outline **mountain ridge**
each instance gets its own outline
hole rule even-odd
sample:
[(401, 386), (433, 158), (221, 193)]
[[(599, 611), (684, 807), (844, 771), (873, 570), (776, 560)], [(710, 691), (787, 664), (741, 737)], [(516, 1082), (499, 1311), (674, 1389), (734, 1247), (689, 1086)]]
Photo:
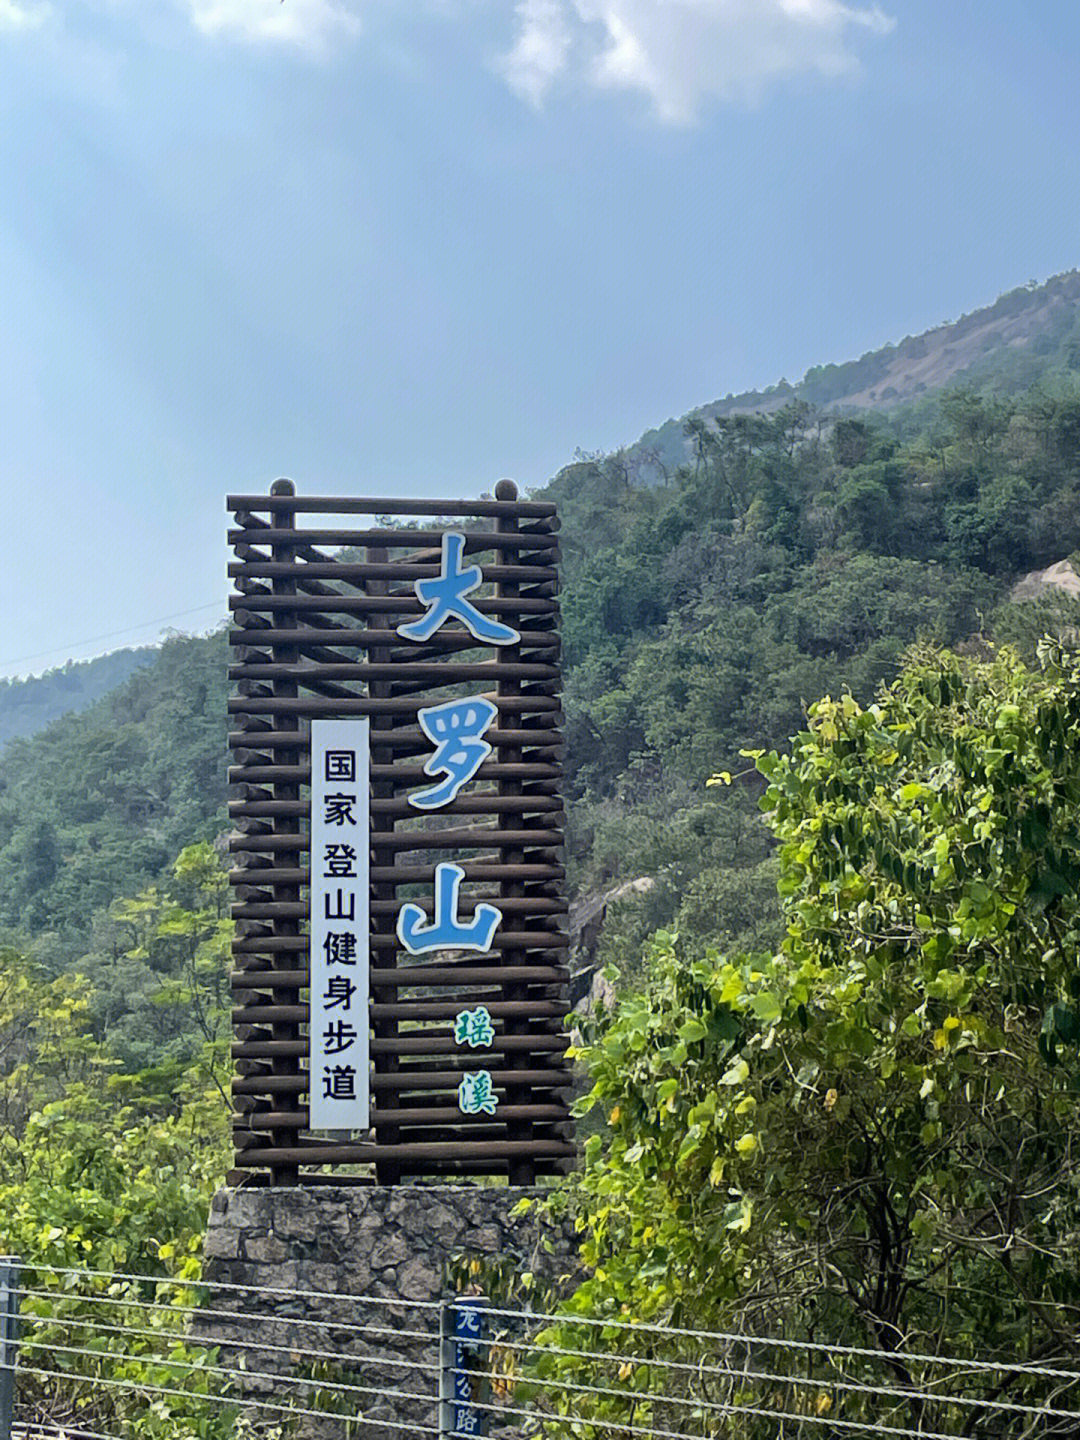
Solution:
[(867, 352), (856, 360), (812, 366), (795, 385), (783, 379), (763, 390), (749, 390), (704, 403), (645, 432), (638, 440), (616, 450), (638, 483), (663, 483), (679, 464), (692, 462), (692, 450), (684, 428), (696, 419), (708, 424), (735, 415), (771, 413), (796, 400), (842, 415), (870, 411), (887, 412), (923, 400), (952, 385), (963, 383), (996, 391), (1015, 391), (1039, 382), (1056, 369), (1080, 372), (1080, 270), (1074, 269), (1005, 292), (992, 303), (914, 335)]

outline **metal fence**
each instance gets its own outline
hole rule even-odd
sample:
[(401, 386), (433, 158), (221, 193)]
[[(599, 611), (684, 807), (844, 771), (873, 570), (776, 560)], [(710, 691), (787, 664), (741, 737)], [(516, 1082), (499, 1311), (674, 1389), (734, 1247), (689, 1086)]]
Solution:
[(886, 1436), (986, 1440), (1080, 1436), (1080, 1371), (1059, 1363), (1033, 1364), (841, 1345), (799, 1339), (693, 1330), (625, 1317), (571, 1317), (500, 1306), (476, 1295), (418, 1302), (325, 1291), (300, 1291), (34, 1265), (0, 1261), (0, 1440), (223, 1440), (228, 1437), (390, 1440), (399, 1436), (473, 1435), (690, 1440), (766, 1440)]

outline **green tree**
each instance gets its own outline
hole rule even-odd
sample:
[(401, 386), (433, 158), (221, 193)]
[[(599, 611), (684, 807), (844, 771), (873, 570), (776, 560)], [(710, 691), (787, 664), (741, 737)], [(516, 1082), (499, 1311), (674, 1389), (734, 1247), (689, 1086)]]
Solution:
[[(597, 1316), (631, 1314), (686, 1324), (876, 1347), (903, 1382), (917, 1381), (898, 1350), (928, 1350), (1020, 1360), (1077, 1360), (1080, 1350), (1080, 1172), (1076, 1145), (1080, 1108), (1080, 665), (1050, 650), (1039, 673), (1006, 651), (984, 662), (922, 650), (876, 704), (863, 708), (850, 697), (818, 702), (788, 755), (756, 754), (768, 787), (763, 803), (777, 837), (786, 937), (774, 955), (692, 954), (671, 934), (653, 941), (650, 986), (588, 1032), (580, 1052), (593, 1082), (581, 1110), (599, 1110), (604, 1124), (587, 1143), (585, 1169), (570, 1193), (594, 1274), (567, 1308)], [(910, 1404), (905, 1419), (938, 1429), (932, 1409)], [(1014, 1375), (999, 1392), (1017, 1399), (1027, 1383)]]

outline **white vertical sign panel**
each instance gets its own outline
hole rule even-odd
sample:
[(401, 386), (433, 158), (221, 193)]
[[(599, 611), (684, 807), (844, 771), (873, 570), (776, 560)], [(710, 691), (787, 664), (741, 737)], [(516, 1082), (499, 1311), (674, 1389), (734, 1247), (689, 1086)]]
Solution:
[(356, 1130), (369, 1128), (369, 721), (364, 718), (351, 720), (313, 720), (311, 724), (310, 921), (310, 1129), (315, 1130)]

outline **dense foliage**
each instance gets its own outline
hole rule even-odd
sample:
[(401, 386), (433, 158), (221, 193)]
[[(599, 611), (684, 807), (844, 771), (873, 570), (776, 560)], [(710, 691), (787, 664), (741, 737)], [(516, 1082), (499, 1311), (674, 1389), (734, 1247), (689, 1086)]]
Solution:
[[(1080, 547), (1080, 394), (1067, 364), (1025, 395), (953, 390), (892, 416), (824, 417), (793, 392), (765, 414), (697, 417), (686, 427), (691, 462), (644, 486), (624, 456), (581, 459), (546, 489), (562, 509), (571, 878), (579, 894), (648, 876), (607, 918), (599, 958), (621, 962), (624, 998), (613, 1016), (587, 1022), (582, 1057), (592, 1077), (586, 1169), (570, 1193), (595, 1273), (573, 1304), (590, 1317), (640, 1316), (801, 1337), (821, 1333), (890, 1354), (910, 1346), (1077, 1360), (1080, 1214), (1072, 1165), (1080, 1040), (1077, 885), (1080, 880), (1080, 669), (1053, 647), (1031, 668), (1042, 633), (1076, 638), (1080, 603), (1059, 593), (1019, 605), (1007, 599), (1019, 574), (1066, 558)], [(224, 829), (226, 640), (171, 639), (150, 665), (90, 708), (9, 745), (0, 761), (0, 921), (13, 943), (0, 957), (0, 1244), (36, 1263), (143, 1272), (196, 1285), (200, 1228), (225, 1155), (226, 886), (212, 843)], [(192, 1410), (78, 1412), (78, 1389), (62, 1379), (38, 1398), (48, 1413), (148, 1437), (231, 1433)], [(1046, 354), (1059, 359), (1073, 342), (1062, 319)], [(597, 1418), (627, 1418), (609, 1395)], [(588, 1410), (577, 1391), (567, 1401), (583, 1424)], [(911, 642), (923, 647), (896, 679)]]
[(1028, 609), (1006, 601), (1017, 574), (1065, 558), (1080, 542), (1080, 389), (1005, 400), (964, 392), (945, 394), (911, 439), (901, 440), (883, 421), (849, 417), (827, 425), (805, 405), (796, 402), (769, 416), (737, 416), (695, 429), (696, 463), (663, 487), (635, 488), (616, 459), (580, 462), (548, 487), (563, 511), (572, 862), (579, 885), (598, 889), (619, 877), (646, 873), (657, 881), (648, 895), (625, 904), (603, 943), (605, 957), (626, 958), (658, 925), (746, 946), (770, 940), (776, 932), (766, 840), (754, 819), (760, 784), (747, 777), (720, 807), (701, 788), (712, 765), (736, 771), (741, 748), (783, 745), (816, 697), (844, 686), (864, 705), (896, 671), (903, 649), (918, 637), (953, 644), (997, 633), (1030, 653), (1039, 632), (1075, 625), (1080, 607), (1067, 596)]
[[(26, 1301), (19, 1400), (27, 1413), (107, 1432), (119, 1425), (141, 1439), (233, 1435), (231, 1410), (180, 1397), (152, 1399), (126, 1384), (207, 1392), (202, 1370), (213, 1356), (184, 1346), (185, 1306), (197, 1302), (202, 1238), (212, 1189), (221, 1182), (227, 1156), (227, 1044), (230, 1020), (219, 989), (226, 969), (230, 923), (221, 917), (225, 875), (211, 847), (191, 846), (179, 856), (165, 887), (113, 905), (118, 940), (112, 959), (134, 1001), (121, 1026), (109, 1023), (117, 997), (98, 989), (83, 968), (54, 977), (13, 949), (0, 952), (0, 1039), (5, 1061), (0, 1083), (0, 1248), (21, 1258), (27, 1287), (38, 1293)], [(91, 1372), (107, 1382), (87, 1392), (76, 1377)], [(161, 1279), (140, 1284), (119, 1278), (132, 1273)], [(64, 1273), (66, 1269), (86, 1272), (77, 1287)], [(34, 1367), (58, 1371), (60, 1376), (34, 1378)], [(100, 957), (91, 957), (86, 972), (101, 972)], [(135, 1336), (116, 1333), (109, 1326), (134, 1327)], [(148, 1357), (169, 1354), (168, 1365)]]
[(204, 639), (175, 638), (165, 642), (152, 666), (136, 674), (84, 713), (65, 715), (31, 739), (11, 741), (0, 760), (0, 923), (33, 933), (56, 931), (77, 937), (64, 951), (70, 958), (87, 932), (94, 913), (163, 872), (184, 844), (211, 839), (224, 829), (226, 667), (224, 634)]
[[(922, 652), (875, 704), (863, 709), (850, 696), (818, 702), (788, 755), (758, 753), (757, 766), (769, 783), (762, 802), (778, 840), (785, 938), (776, 953), (726, 955), (661, 933), (653, 943), (649, 986), (591, 1029), (580, 1053), (593, 1083), (581, 1109), (599, 1111), (605, 1124), (586, 1144), (586, 1168), (573, 1194), (594, 1276), (577, 1294), (570, 1310), (591, 1315), (661, 1317), (673, 1323), (869, 1347), (1075, 1364), (1080, 1354), (1080, 1185), (1074, 1165), (1080, 1114), (1080, 664), (1050, 647), (1042, 672), (1029, 671), (1007, 650), (988, 662)], [(909, 1407), (907, 1424), (943, 1428)], [(1027, 1382), (1015, 1375), (1002, 1383), (1013, 1399)], [(895, 1374), (911, 1384), (908, 1363), (895, 1359)], [(857, 1395), (843, 1413), (859, 1415)]]

